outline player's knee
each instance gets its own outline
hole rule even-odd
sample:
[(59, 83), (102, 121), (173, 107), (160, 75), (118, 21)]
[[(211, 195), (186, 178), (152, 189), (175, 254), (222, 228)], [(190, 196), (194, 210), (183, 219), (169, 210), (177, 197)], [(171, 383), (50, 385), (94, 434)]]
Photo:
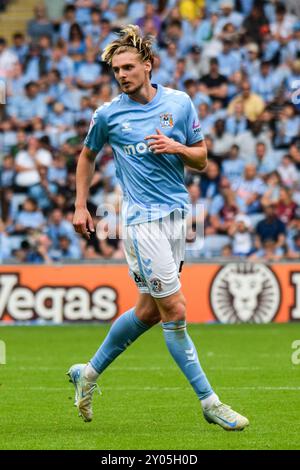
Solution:
[(161, 319), (160, 314), (157, 308), (155, 308), (146, 306), (144, 307), (140, 307), (137, 311), (136, 309), (136, 314), (139, 319), (145, 323), (150, 326), (152, 326), (160, 322)]
[(174, 306), (172, 312), (170, 312), (171, 316), (171, 321), (184, 321), (186, 318), (186, 308), (185, 301), (180, 301)]
[(164, 311), (165, 322), (166, 321), (184, 321), (186, 318), (186, 303), (185, 299), (183, 295), (179, 297), (177, 296), (169, 300), (165, 306)]

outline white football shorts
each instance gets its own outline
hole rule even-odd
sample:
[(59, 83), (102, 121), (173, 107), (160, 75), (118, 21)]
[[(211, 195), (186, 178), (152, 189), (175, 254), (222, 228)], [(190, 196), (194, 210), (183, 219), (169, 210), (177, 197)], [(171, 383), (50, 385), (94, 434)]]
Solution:
[(126, 226), (123, 229), (123, 233), (125, 252), (126, 257), (129, 267), (129, 272), (141, 293), (149, 293), (152, 297), (160, 298), (168, 296), (178, 291), (181, 286), (179, 279), (184, 260), (186, 232), (186, 220), (178, 210), (168, 216), (150, 222)]

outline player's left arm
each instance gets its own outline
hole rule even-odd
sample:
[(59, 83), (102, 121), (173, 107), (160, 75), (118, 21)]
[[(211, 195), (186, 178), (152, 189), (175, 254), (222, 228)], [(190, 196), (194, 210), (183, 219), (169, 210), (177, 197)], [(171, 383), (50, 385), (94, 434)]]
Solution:
[(201, 171), (205, 169), (207, 165), (207, 149), (206, 144), (204, 139), (190, 145), (185, 145), (178, 142), (173, 139), (168, 137), (162, 133), (159, 129), (156, 128), (157, 134), (150, 135), (145, 137), (145, 140), (150, 141), (148, 144), (149, 148), (153, 153), (158, 154), (176, 154), (181, 157), (185, 165), (189, 166), (191, 168)]

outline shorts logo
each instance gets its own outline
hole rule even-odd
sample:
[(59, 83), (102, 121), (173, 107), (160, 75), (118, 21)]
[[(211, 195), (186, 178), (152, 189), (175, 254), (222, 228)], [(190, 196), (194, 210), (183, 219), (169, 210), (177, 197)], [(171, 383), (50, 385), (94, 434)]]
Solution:
[(133, 273), (134, 277), (134, 280), (137, 285), (139, 288), (143, 287), (147, 287), (147, 285), (145, 279), (143, 277), (136, 273)]
[(171, 113), (163, 113), (161, 114), (160, 115), (160, 121), (161, 127), (165, 128), (169, 128), (173, 127), (174, 123), (173, 121), (173, 117)]
[(162, 291), (162, 287), (161, 280), (157, 278), (154, 278), (150, 280), (151, 288), (153, 292), (157, 293)]
[(210, 293), (210, 301), (213, 312), (217, 319), (223, 323), (242, 323), (246, 322), (255, 323), (268, 323), (274, 319), (278, 311), (280, 304), (280, 289), (278, 281), (272, 270), (266, 265), (260, 264), (244, 263), (246, 264), (230, 263), (220, 269), (212, 282)]

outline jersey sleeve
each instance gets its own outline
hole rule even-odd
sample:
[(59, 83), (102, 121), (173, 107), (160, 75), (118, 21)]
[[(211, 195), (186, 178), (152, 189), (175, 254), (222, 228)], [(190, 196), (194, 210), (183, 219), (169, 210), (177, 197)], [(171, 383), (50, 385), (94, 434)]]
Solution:
[(187, 102), (185, 110), (186, 114), (186, 135), (187, 139), (186, 141), (186, 145), (191, 145), (197, 142), (204, 140), (204, 136), (202, 130), (199, 120), (198, 115), (193, 103), (189, 97), (187, 97)]
[(84, 142), (84, 145), (95, 152), (99, 152), (103, 146), (108, 140), (108, 135), (106, 119), (103, 110), (103, 106), (94, 112), (87, 135)]

